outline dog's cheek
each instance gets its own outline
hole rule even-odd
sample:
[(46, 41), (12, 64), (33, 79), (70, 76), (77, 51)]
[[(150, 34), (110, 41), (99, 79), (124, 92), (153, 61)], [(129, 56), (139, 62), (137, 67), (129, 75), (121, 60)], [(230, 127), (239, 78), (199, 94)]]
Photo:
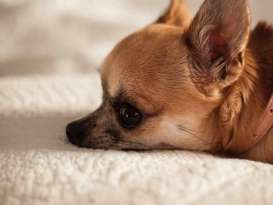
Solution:
[(203, 150), (208, 149), (208, 144), (204, 142), (207, 140), (201, 138), (203, 137), (200, 133), (198, 120), (193, 116), (188, 116), (181, 119), (181, 117), (177, 118), (165, 116), (153, 121), (148, 123), (141, 133), (137, 133), (130, 137), (135, 141), (143, 144), (149, 147), (153, 148), (158, 146), (164, 148), (164, 147), (168, 148), (169, 147), (181, 149), (198, 150)]
[(142, 138), (141, 136), (139, 140), (143, 141), (146, 145), (153, 147), (162, 144), (171, 145), (169, 146), (174, 146), (178, 145), (178, 141), (180, 133), (178, 127), (177, 129), (176, 123), (172, 119), (163, 117), (163, 118), (157, 120), (152, 122), (148, 125), (150, 127), (147, 129), (142, 134)]

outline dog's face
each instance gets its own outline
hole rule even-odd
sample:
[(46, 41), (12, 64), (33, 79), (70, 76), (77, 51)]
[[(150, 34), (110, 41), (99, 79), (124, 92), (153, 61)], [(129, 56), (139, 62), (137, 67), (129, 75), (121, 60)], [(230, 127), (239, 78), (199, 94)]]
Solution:
[[(210, 150), (218, 149), (221, 140), (214, 129), (217, 125), (215, 123), (219, 105), (224, 101), (224, 89), (238, 79), (243, 62), (243, 52), (246, 46), (249, 30), (249, 21), (246, 1), (242, 0), (224, 0), (215, 1), (207, 0), (191, 23), (189, 25), (189, 17), (184, 13), (185, 9), (178, 1), (173, 1), (166, 14), (161, 17), (158, 22), (143, 29), (131, 35), (119, 43), (108, 56), (102, 66), (103, 103), (99, 109), (83, 119), (69, 124), (67, 128), (67, 134), (70, 141), (74, 144), (83, 147), (110, 149), (169, 149), (176, 148), (192, 150)], [(232, 13), (234, 9), (240, 9), (237, 14)], [(234, 25), (234, 21), (240, 21), (239, 25)]]

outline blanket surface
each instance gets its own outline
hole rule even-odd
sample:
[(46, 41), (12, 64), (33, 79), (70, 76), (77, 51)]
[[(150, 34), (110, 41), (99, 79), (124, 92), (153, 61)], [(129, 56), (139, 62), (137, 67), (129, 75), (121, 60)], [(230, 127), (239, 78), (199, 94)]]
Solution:
[(181, 151), (127, 152), (79, 149), (67, 143), (64, 132), (65, 126), (68, 122), (83, 116), (97, 108), (101, 100), (101, 85), (97, 70), (104, 56), (120, 38), (154, 20), (167, 4), (165, 0), (121, 0), (117, 1), (67, 0), (46, 1), (42, 0), (1, 0), (0, 5), (0, 121), (0, 205), (85, 205), (89, 204), (104, 205), (114, 204), (121, 205), (132, 205), (136, 204), (147, 205), (213, 205), (224, 204), (271, 205), (273, 200), (273, 165), (243, 160), (222, 158), (206, 154)]

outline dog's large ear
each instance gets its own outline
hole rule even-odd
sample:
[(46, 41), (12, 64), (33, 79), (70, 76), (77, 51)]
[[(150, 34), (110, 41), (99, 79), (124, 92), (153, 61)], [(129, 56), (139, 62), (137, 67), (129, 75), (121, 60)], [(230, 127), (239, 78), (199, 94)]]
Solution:
[(248, 4), (248, 0), (206, 0), (203, 4), (192, 22), (186, 35), (186, 43), (190, 49), (192, 65), (192, 70), (200, 76), (204, 78), (203, 81), (211, 83), (222, 81), (228, 79), (225, 84), (229, 83), (234, 80), (235, 76), (229, 76), (229, 74), (239, 74), (238, 66), (242, 67), (244, 56), (244, 51), (247, 44), (250, 31), (250, 18)]
[(165, 12), (156, 22), (157, 23), (163, 23), (167, 24), (172, 25), (183, 27), (188, 26), (190, 22), (191, 18), (189, 11), (186, 5), (184, 0), (171, 0), (171, 2), (168, 8)]

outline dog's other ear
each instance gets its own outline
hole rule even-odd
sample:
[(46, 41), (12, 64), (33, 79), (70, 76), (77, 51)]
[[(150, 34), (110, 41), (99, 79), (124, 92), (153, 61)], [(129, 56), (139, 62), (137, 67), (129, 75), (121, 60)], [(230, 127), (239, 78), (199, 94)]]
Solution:
[(211, 83), (216, 81), (223, 80), (231, 73), (234, 74), (234, 69), (232, 72), (232, 68), (237, 67), (242, 67), (244, 56), (244, 51), (247, 44), (250, 31), (250, 18), (248, 4), (248, 0), (206, 0), (203, 4), (192, 22), (186, 35), (186, 42), (191, 52), (193, 69), (196, 72), (205, 76)]
[(165, 12), (156, 22), (157, 23), (163, 23), (167, 24), (172, 25), (183, 27), (188, 26), (190, 22), (191, 18), (189, 11), (185, 4), (184, 0), (171, 0), (171, 2), (168, 8)]

